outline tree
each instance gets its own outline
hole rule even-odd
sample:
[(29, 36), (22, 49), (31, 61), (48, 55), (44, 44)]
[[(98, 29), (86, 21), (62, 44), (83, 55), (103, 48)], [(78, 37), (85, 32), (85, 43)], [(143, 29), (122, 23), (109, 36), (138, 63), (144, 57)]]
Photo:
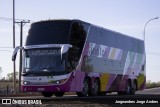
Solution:
[[(13, 81), (14, 73), (12, 72), (13, 73), (8, 73), (7, 76), (7, 80)], [(16, 79), (17, 81), (19, 77), (19, 73), (18, 72), (14, 72), (16, 73)]]
[(149, 88), (150, 88), (151, 84), (152, 84), (151, 80), (147, 80), (146, 83), (146, 87)]
[(156, 82), (152, 82), (150, 86), (150, 88), (154, 88), (157, 87), (157, 83)]
[(151, 80), (149, 80), (146, 82), (146, 86), (147, 88), (151, 88), (160, 87), (160, 81), (158, 82), (151, 82)]

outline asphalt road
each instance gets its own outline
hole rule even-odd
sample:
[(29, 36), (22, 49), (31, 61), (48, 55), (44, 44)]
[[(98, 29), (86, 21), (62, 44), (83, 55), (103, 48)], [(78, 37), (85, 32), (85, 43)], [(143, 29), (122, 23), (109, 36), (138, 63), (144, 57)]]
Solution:
[[(118, 107), (116, 106), (128, 107), (143, 106), (144, 107), (144, 105), (149, 107), (154, 105), (154, 107), (160, 107), (160, 88), (151, 88), (153, 89), (148, 89), (141, 91), (137, 91), (135, 95), (125, 95), (121, 96), (116, 94), (117, 93), (108, 94), (104, 96), (82, 97), (78, 97), (75, 95), (66, 95), (62, 97), (57, 97), (53, 96), (48, 98), (46, 98), (42, 96), (6, 96), (0, 97), (1, 102), (2, 104), (2, 99), (11, 99), (12, 105), (14, 102), (14, 105), (19, 105), (19, 107), (21, 107), (20, 105), (23, 103), (29, 104), (28, 103), (32, 102), (34, 105), (35, 103), (34, 107), (42, 107), (46, 106), (53, 107), (57, 106), (61, 107), (60, 105), (62, 105), (62, 107), (67, 107), (76, 104), (77, 107), (84, 107), (82, 106), (91, 107)], [(37, 101), (37, 104), (41, 104), (41, 102), (44, 106), (35, 105)], [(5, 107), (4, 105), (1, 106)], [(28, 106), (26, 105), (25, 105), (26, 107)], [(8, 105), (6, 106), (8, 107)], [(87, 105), (89, 106), (86, 106)]]
[(136, 94), (147, 94), (145, 95), (149, 94), (153, 94), (155, 95), (159, 94), (160, 96), (160, 87), (156, 88), (146, 89), (142, 91), (137, 91)]

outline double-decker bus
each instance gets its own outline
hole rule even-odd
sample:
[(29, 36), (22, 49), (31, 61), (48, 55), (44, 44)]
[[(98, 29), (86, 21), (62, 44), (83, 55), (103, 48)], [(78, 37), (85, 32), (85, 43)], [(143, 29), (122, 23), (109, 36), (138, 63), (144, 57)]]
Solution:
[(120, 95), (125, 95), (123, 94), (131, 95), (135, 94), (135, 91), (144, 89), (146, 80), (145, 67), (146, 62), (145, 55), (144, 41), (113, 31), (79, 20), (48, 20), (36, 22), (32, 24), (27, 36), (25, 46), (23, 47), (17, 46), (14, 50), (12, 58), (13, 62), (16, 58), (16, 55), (19, 49), (23, 49), (23, 59), (22, 64), (23, 68), (21, 78), (22, 83), (21, 86), (21, 91), (26, 92), (41, 92), (44, 97), (50, 97), (54, 94), (56, 96), (63, 96), (65, 92), (76, 92), (78, 96), (93, 96), (105, 94), (108, 92), (116, 92)]

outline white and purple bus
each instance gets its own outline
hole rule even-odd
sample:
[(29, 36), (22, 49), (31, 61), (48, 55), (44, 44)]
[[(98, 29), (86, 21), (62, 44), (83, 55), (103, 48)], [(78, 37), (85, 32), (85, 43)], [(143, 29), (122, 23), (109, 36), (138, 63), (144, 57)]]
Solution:
[(135, 38), (113, 31), (88, 23), (78, 20), (48, 20), (44, 21), (36, 22), (32, 24), (27, 37), (26, 42), (24, 47), (19, 46), (15, 48), (13, 53), (12, 60), (15, 61), (17, 52), (21, 48), (23, 51), (23, 59), (22, 64), (23, 68), (21, 77), (22, 79), (21, 90), (24, 92), (41, 92), (44, 97), (50, 97), (54, 94), (56, 96), (63, 96), (65, 92), (76, 92), (78, 96), (93, 96), (105, 94), (108, 92), (116, 92), (120, 95), (126, 94), (131, 95), (135, 94), (135, 91), (144, 89), (146, 80), (145, 67), (146, 60), (145, 55), (144, 41)]

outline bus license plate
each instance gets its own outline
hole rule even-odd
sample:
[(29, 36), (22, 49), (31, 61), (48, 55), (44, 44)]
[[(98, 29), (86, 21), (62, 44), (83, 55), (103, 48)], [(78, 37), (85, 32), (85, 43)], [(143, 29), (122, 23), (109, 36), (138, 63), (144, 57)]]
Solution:
[(36, 90), (40, 91), (44, 91), (46, 89), (42, 88), (39, 88)]

